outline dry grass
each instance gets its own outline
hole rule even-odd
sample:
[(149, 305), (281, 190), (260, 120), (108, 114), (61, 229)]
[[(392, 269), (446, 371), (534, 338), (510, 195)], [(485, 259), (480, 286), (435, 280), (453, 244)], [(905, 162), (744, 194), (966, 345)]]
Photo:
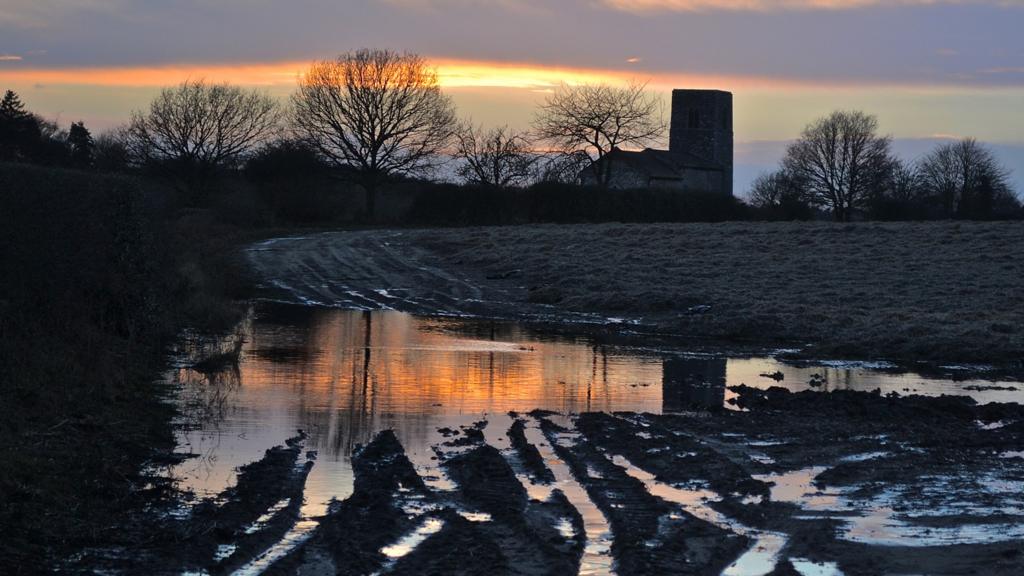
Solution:
[(599, 312), (642, 319), (662, 329), (697, 337), (755, 344), (812, 344), (811, 354), (910, 361), (1020, 363), (1024, 355), (1024, 223), (745, 223), (638, 225), (614, 224), (566, 226), (559, 225), (410, 231), (408, 240), (431, 251), (441, 262), (468, 275), (486, 276), (521, 270), (509, 280), (521, 285), (521, 298), (544, 298), (570, 310)]

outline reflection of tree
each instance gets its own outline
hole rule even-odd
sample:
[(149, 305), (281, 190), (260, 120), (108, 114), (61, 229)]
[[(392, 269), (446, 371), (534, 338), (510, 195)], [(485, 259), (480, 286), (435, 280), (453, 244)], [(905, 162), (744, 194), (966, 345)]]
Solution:
[(197, 429), (216, 428), (225, 417), (231, 406), (231, 398), (236, 395), (241, 384), (241, 375), (237, 365), (218, 372), (204, 374), (188, 368), (179, 369), (175, 374), (173, 382), (182, 388), (181, 410), (183, 427), (188, 430)]

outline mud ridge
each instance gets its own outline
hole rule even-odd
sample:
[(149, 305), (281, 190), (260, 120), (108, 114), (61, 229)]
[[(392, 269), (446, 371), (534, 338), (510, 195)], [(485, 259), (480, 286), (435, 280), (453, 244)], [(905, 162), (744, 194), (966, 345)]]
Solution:
[(352, 462), (355, 478), (353, 495), (343, 501), (333, 503), (310, 538), (291, 553), (271, 566), (267, 574), (292, 574), (298, 572), (323, 570), (330, 565), (336, 574), (364, 575), (374, 573), (383, 567), (387, 559), (382, 550), (413, 530), (421, 518), (411, 517), (402, 507), (402, 503), (415, 499), (427, 504), (434, 499), (405, 454), (402, 446), (393, 432), (388, 430), (381, 432), (366, 446), (356, 450)]
[(616, 571), (621, 575), (674, 573), (679, 574), (718, 574), (748, 546), (748, 539), (725, 531), (693, 516), (648, 493), (643, 483), (629, 475), (583, 438), (568, 443), (563, 435), (564, 429), (546, 419), (541, 419), (541, 428), (559, 457), (567, 463), (574, 475), (594, 502), (608, 518), (613, 532), (612, 552), (616, 562)]

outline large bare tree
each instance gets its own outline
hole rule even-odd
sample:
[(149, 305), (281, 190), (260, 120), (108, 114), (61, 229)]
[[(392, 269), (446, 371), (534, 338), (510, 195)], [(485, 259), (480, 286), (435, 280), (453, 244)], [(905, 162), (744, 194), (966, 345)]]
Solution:
[(811, 200), (829, 209), (837, 221), (849, 221), (856, 210), (864, 206), (876, 188), (882, 184), (892, 165), (891, 140), (888, 136), (878, 136), (878, 118), (858, 111), (837, 111), (808, 125), (798, 140), (788, 147), (783, 167), (802, 181)]
[(213, 84), (200, 80), (185, 82), (175, 87), (165, 88), (152, 102), (148, 111), (133, 112), (125, 133), (128, 147), (137, 162), (156, 164), (196, 194), (202, 193), (209, 178), (218, 170), (238, 166), (256, 147), (277, 135), (282, 115), (277, 101), (263, 92), (224, 84)]
[(532, 149), (531, 141), (527, 134), (512, 130), (506, 126), (486, 130), (469, 124), (464, 124), (457, 133), (456, 155), (461, 162), (458, 168), (458, 174), (467, 182), (495, 188), (504, 188), (528, 185), (539, 157)]
[(1014, 203), (1015, 199), (1009, 184), (1009, 173), (998, 161), (990, 149), (970, 137), (959, 141), (940, 145), (919, 163), (919, 177), (924, 193), (936, 200), (941, 207), (944, 216), (950, 218), (956, 217), (965, 218), (988, 217), (1000, 202)]
[(441, 92), (436, 71), (419, 55), (383, 50), (363, 50), (342, 54), (335, 60), (317, 62), (300, 78), (298, 92), (293, 96), (295, 129), (334, 165), (352, 168), (359, 173), (366, 195), (366, 213), (368, 220), (374, 218), (377, 187), (384, 178), (395, 175), (421, 175), (430, 171), (438, 163), (438, 154), (450, 144), (457, 125), (454, 107), (450, 99)]
[(645, 83), (632, 82), (625, 87), (605, 85), (563, 85), (554, 91), (543, 103), (535, 119), (535, 128), (539, 137), (549, 142), (557, 149), (567, 153), (582, 152), (590, 155), (596, 181), (602, 186), (607, 185), (612, 174), (611, 162), (604, 162), (606, 156), (616, 148), (645, 146), (662, 135), (665, 130), (662, 100), (647, 92)]

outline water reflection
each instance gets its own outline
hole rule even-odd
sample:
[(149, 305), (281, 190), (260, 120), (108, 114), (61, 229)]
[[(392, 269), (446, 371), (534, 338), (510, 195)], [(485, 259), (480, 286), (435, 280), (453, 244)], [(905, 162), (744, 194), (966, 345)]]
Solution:
[(662, 392), (664, 412), (676, 412), (720, 409), (724, 407), (726, 388), (726, 359), (669, 358), (663, 362)]
[[(524, 412), (539, 408), (564, 413), (603, 411), (670, 412), (722, 406), (731, 394), (725, 387), (742, 383), (758, 386), (782, 385), (794, 389), (807, 389), (814, 373), (823, 377), (825, 390), (839, 387), (961, 394), (970, 382), (938, 381), (859, 368), (792, 367), (768, 358), (689, 358), (679, 352), (598, 343), (589, 338), (541, 335), (516, 324), (416, 317), (396, 312), (366, 312), (265, 305), (243, 329), (244, 344), (238, 370), (208, 377), (184, 367), (172, 375), (181, 385), (181, 403), (190, 422), (180, 431), (180, 448), (203, 456), (183, 463), (174, 470), (184, 486), (202, 495), (215, 494), (232, 483), (237, 466), (259, 459), (267, 448), (281, 443), (299, 428), (309, 433), (308, 448), (320, 454), (307, 482), (306, 514), (320, 513), (331, 498), (345, 498), (353, 489), (349, 458), (356, 444), (368, 442), (378, 430), (393, 428), (414, 461), (430, 461), (439, 426), (453, 428), (512, 410)], [(1020, 400), (1020, 392), (980, 392), (983, 400)], [(782, 372), (783, 380), (766, 379), (760, 374)]]

